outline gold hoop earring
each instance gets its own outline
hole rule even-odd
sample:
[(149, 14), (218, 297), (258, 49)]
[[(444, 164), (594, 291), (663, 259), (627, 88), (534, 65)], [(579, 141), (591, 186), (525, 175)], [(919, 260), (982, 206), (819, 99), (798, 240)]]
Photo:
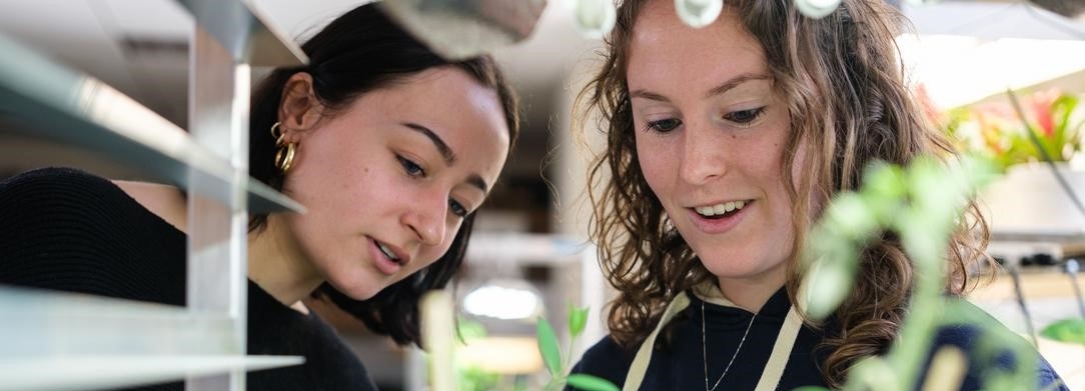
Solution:
[(285, 143), (279, 145), (275, 155), (275, 166), (280, 170), (282, 174), (286, 174), (287, 172), (292, 166), (295, 155), (297, 143)]
[(277, 145), (282, 136), (280, 127), (281, 123), (282, 122), (276, 122), (271, 126), (270, 130), (271, 136), (272, 134), (273, 139), (276, 139)]
[(289, 143), (285, 141), (285, 132), (282, 131), (280, 122), (276, 122), (272, 126), (270, 130), (271, 135), (276, 139), (276, 145), (278, 148), (275, 155), (274, 162), (275, 166), (280, 170), (282, 174), (285, 174), (292, 166), (296, 150), (296, 143)]

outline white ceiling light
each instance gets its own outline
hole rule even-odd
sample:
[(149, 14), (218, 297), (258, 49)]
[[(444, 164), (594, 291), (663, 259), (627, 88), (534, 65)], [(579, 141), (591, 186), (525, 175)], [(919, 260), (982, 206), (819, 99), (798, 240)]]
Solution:
[(513, 279), (494, 279), (468, 293), (463, 302), (464, 309), (469, 313), (480, 316), (485, 316), (505, 320), (530, 319), (541, 315), (543, 306), (541, 299), (532, 286), (523, 280)]

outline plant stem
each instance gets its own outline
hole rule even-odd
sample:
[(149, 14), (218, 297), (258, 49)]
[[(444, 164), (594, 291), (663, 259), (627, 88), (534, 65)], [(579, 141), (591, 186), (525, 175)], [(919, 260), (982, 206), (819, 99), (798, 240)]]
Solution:
[(918, 379), (922, 364), (926, 355), (931, 348), (935, 328), (937, 324), (937, 319), (936, 315), (942, 313), (944, 308), (941, 295), (943, 285), (940, 270), (923, 270), (922, 265), (937, 265), (933, 262), (914, 262), (918, 269), (916, 273), (917, 279), (909, 308), (911, 309), (906, 317), (897, 339), (891, 349), (887, 359), (893, 368), (897, 368), (901, 385), (900, 390), (914, 390)]

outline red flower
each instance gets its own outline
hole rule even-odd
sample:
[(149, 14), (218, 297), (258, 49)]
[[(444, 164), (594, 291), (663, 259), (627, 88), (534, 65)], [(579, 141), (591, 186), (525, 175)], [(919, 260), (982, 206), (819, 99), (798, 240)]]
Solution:
[(1052, 89), (1047, 91), (1034, 93), (1030, 98), (1030, 105), (1032, 109), (1031, 113), (1038, 124), (1040, 130), (1044, 137), (1051, 137), (1055, 130), (1055, 120), (1053, 110), (1054, 103), (1060, 95), (1059, 91)]

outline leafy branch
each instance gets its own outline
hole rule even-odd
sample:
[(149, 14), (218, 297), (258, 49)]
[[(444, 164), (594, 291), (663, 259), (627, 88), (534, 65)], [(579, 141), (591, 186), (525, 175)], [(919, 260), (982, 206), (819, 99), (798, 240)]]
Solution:
[[(896, 232), (915, 269), (915, 281), (906, 317), (896, 340), (885, 357), (867, 357), (852, 368), (845, 390), (874, 389), (885, 391), (915, 390), (939, 326), (954, 321), (974, 324), (984, 331), (980, 345), (1008, 347), (1018, 360), (1010, 371), (990, 371), (983, 373), (989, 390), (1031, 389), (1037, 387), (1029, 369), (1034, 368), (1036, 355), (1027, 343), (1006, 342), (1003, 328), (977, 317), (968, 318), (966, 306), (943, 297), (946, 273), (944, 260), (948, 249), (948, 239), (963, 217), (962, 210), (977, 189), (991, 182), (996, 176), (997, 168), (990, 160), (967, 156), (948, 165), (930, 157), (917, 158), (907, 168), (886, 164), (874, 164), (864, 172), (863, 186), (857, 191), (838, 194), (825, 210), (824, 217), (812, 231), (807, 246), (805, 264), (807, 271), (799, 301), (811, 317), (823, 319), (831, 315), (851, 291), (858, 269), (861, 248), (887, 231)], [(930, 371), (922, 383), (926, 390), (957, 390), (968, 368), (966, 355), (955, 347), (945, 347), (935, 352)], [(997, 348), (984, 352), (993, 357)]]
[(592, 375), (584, 374), (569, 374), (572, 346), (577, 337), (583, 332), (588, 318), (588, 308), (576, 308), (569, 305), (568, 322), (568, 329), (570, 337), (569, 347), (563, 359), (556, 334), (548, 321), (541, 316), (537, 321), (537, 336), (540, 353), (552, 378), (544, 390), (557, 390), (566, 384), (576, 388), (588, 391), (619, 391), (618, 387), (606, 380)]

